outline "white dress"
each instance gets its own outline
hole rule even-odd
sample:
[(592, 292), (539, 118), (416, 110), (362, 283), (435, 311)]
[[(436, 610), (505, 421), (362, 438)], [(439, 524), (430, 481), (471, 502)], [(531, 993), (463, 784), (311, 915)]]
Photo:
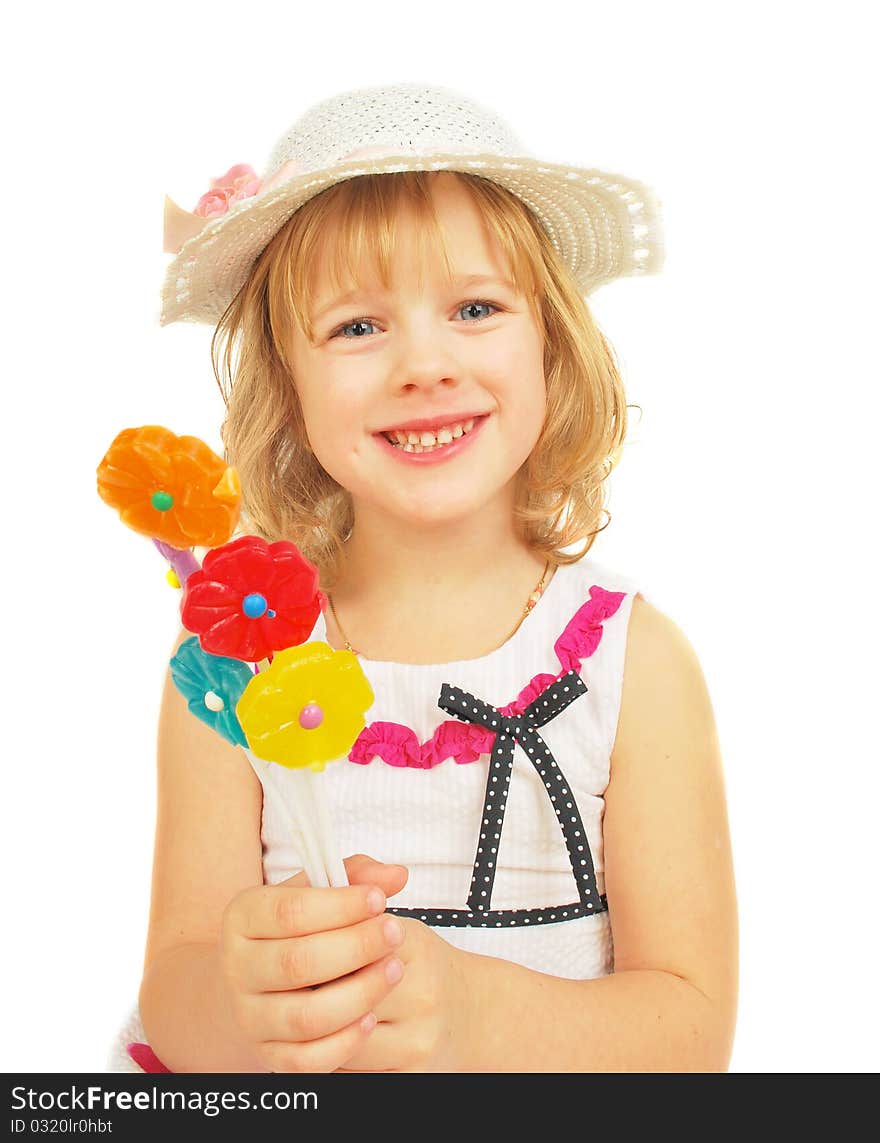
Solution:
[[(359, 660), (376, 696), (365, 727), (348, 759), (329, 765), (321, 776), (340, 855), (359, 853), (407, 867), (410, 877), (403, 891), (389, 901), (389, 912), (420, 919), (455, 946), (569, 979), (596, 978), (614, 971), (612, 928), (604, 890), (603, 811), (620, 708), (629, 616), (638, 586), (588, 557), (558, 568), (534, 610), (505, 644), (481, 658), (435, 665)], [(294, 773), (273, 765), (272, 783), (264, 783), (262, 830), (264, 881), (273, 885), (291, 876), (306, 864), (288, 824), (298, 784)], [(115, 1043), (109, 1070), (141, 1070), (126, 1054), (127, 1042), (144, 1038), (135, 1012)], [(320, 614), (310, 639), (326, 640), (324, 617)]]

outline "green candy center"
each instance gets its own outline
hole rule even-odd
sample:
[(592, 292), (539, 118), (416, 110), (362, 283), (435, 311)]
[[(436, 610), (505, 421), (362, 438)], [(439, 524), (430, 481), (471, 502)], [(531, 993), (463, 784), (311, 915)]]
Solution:
[(173, 506), (174, 500), (172, 495), (163, 491), (157, 491), (152, 494), (151, 501), (152, 506), (157, 510), (161, 512), (166, 512)]

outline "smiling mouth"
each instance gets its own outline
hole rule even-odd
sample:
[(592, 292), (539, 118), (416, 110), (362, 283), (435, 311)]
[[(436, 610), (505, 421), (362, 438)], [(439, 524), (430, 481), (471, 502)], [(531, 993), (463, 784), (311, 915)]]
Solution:
[(469, 433), (477, 422), (484, 418), (480, 417), (453, 423), (435, 430), (396, 430), (380, 434), (393, 446), (401, 449), (406, 452), (429, 452), (450, 444), (455, 440)]

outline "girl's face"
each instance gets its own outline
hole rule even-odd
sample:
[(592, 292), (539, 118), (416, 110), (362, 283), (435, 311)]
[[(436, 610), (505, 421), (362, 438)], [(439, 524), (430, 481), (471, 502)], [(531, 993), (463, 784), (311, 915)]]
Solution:
[(445, 232), (454, 281), (448, 281), (445, 266), (421, 265), (416, 220), (407, 212), (398, 219), (398, 238), (392, 258), (392, 288), (386, 292), (377, 277), (337, 296), (325, 274), (318, 276), (311, 313), (315, 325), (313, 342), (295, 326), (291, 358), (310, 445), (321, 466), (352, 496), (354, 511), (376, 511), (416, 527), (459, 521), (494, 503), (509, 513), (513, 502), (513, 480), (543, 430), (546, 397), (541, 332), (524, 296), (515, 292), (503, 254), (463, 184), (445, 173), (432, 180), (433, 205)]

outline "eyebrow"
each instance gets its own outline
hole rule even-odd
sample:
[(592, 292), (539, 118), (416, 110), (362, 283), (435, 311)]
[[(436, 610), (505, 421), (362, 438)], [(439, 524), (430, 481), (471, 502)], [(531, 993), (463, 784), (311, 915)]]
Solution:
[[(468, 289), (475, 286), (495, 285), (515, 293), (515, 284), (508, 279), (497, 275), (474, 274), (465, 276), (457, 276), (452, 279), (453, 286), (458, 289)], [(347, 306), (353, 303), (363, 296), (366, 291), (357, 288), (336, 297), (316, 311), (312, 320), (317, 323), (333, 310)]]

